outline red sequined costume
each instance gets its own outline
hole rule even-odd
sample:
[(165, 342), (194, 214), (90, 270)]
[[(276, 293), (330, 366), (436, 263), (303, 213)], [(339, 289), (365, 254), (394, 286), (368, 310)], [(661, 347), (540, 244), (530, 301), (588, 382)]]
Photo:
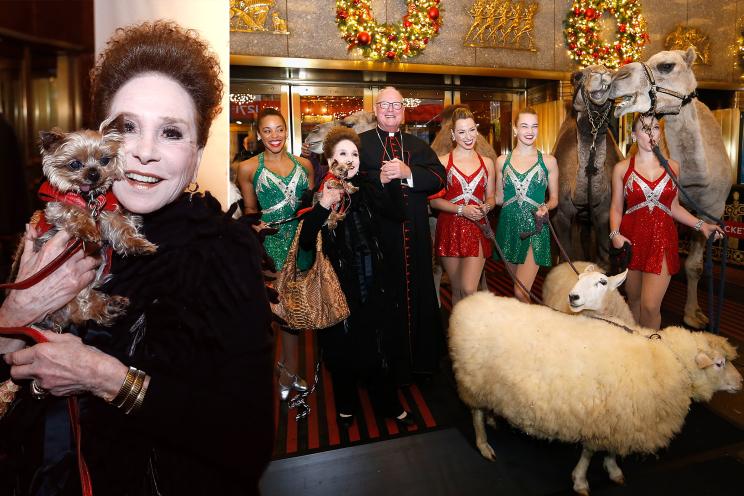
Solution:
[(628, 269), (651, 273), (660, 274), (664, 257), (666, 258), (668, 272), (671, 276), (679, 271), (678, 241), (677, 228), (671, 213), (671, 206), (678, 190), (666, 171), (654, 181), (649, 181), (635, 170), (635, 157), (631, 157), (630, 164), (623, 179), (626, 208), (620, 227), (620, 233), (632, 242), (632, 257)]
[[(454, 213), (440, 212), (438, 216), (435, 239), (436, 252), (438, 256), (453, 257), (477, 257), (481, 248), (484, 257), (491, 257), (491, 244), (476, 224), (464, 217), (459, 217)], [(454, 163), (452, 153), (450, 153), (448, 163), (446, 168), (447, 174), (446, 192), (442, 198), (456, 205), (479, 205), (485, 202), (485, 192), (488, 173), (482, 158), (479, 154), (480, 167), (471, 174), (467, 176), (460, 171)]]

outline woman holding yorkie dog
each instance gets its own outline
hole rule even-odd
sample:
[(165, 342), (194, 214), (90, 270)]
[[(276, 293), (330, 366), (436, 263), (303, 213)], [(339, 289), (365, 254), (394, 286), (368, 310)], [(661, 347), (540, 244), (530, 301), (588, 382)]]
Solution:
[(486, 258), (491, 256), (491, 242), (475, 223), (487, 222), (487, 214), (495, 206), (495, 178), (493, 159), (479, 155), (475, 149), (478, 136), (478, 131), (472, 112), (465, 108), (455, 108), (451, 118), (451, 137), (455, 146), (449, 154), (439, 157), (441, 163), (446, 167), (447, 175), (446, 189), (442, 197), (433, 199), (429, 202), (432, 208), (442, 211), (438, 216), (435, 240), (435, 249), (449, 277), (452, 289), (452, 305), (461, 299), (477, 291)]
[[(346, 193), (343, 189), (331, 187), (328, 182), (321, 190), (318, 201), (304, 217), (299, 243), (302, 250), (313, 252), (318, 232), (322, 232), (323, 248), (334, 268), (350, 309), (350, 316), (344, 321), (317, 333), (325, 363), (331, 373), (338, 421), (342, 426), (351, 426), (360, 407), (356, 384), (361, 381), (365, 383), (375, 410), (405, 427), (413, 424), (413, 418), (403, 407), (398, 399), (393, 363), (389, 354), (394, 346), (394, 336), (391, 332), (389, 293), (385, 291), (380, 235), (374, 220), (375, 216), (382, 216), (394, 221), (402, 221), (403, 217), (398, 206), (402, 201), (401, 189), (377, 187), (366, 175), (358, 174), (360, 162), (359, 150), (360, 138), (353, 130), (345, 127), (335, 127), (328, 133), (323, 145), (323, 153), (331, 167), (334, 161), (348, 165), (348, 181), (359, 189), (349, 197), (344, 219), (332, 229), (327, 222), (333, 205), (338, 204)], [(310, 205), (310, 195), (306, 195), (305, 204)]]
[[(14, 473), (16, 494), (81, 494), (74, 444), (63, 396), (79, 395), (83, 451), (96, 495), (207, 494), (258, 494), (258, 480), (271, 455), (273, 426), (272, 399), (271, 315), (261, 270), (263, 247), (250, 222), (258, 218), (233, 221), (210, 194), (191, 193), (213, 118), (219, 113), (222, 90), (218, 60), (196, 34), (169, 22), (154, 22), (121, 29), (112, 37), (92, 72), (93, 111), (97, 120), (119, 115), (124, 117), (125, 179), (116, 182), (112, 188), (123, 208), (142, 216), (142, 233), (159, 248), (150, 256), (113, 257), (110, 277), (100, 291), (129, 298), (126, 314), (107, 328), (93, 323), (60, 335), (44, 330), (47, 343), (33, 345), (17, 340), (1, 339), (0, 347), (12, 379), (24, 386), (1, 426), (0, 437)], [(28, 325), (61, 306), (91, 280), (98, 261), (79, 252), (33, 290), (12, 291), (0, 309), (0, 326)], [(19, 278), (32, 273), (59, 252), (68, 239), (63, 230), (34, 254), (31, 249), (36, 233), (32, 227), (27, 232)], [(8, 376), (7, 368), (0, 370), (0, 381)]]

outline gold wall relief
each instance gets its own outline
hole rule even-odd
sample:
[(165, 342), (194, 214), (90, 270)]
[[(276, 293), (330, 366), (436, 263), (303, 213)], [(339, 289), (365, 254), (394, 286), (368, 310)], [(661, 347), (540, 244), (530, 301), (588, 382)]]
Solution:
[(276, 10), (276, 0), (230, 0), (230, 32), (269, 32), (277, 34), (289, 34), (286, 20), (282, 18)]
[(710, 42), (708, 36), (696, 28), (683, 25), (679, 25), (665, 37), (665, 46), (666, 50), (687, 50), (690, 46), (694, 46), (697, 56), (694, 64), (710, 65)]
[(470, 47), (501, 48), (522, 50), (537, 51), (534, 38), (535, 16), (538, 10), (539, 5), (537, 1), (527, 0), (475, 0), (468, 12), (473, 21), (463, 41), (463, 45)]

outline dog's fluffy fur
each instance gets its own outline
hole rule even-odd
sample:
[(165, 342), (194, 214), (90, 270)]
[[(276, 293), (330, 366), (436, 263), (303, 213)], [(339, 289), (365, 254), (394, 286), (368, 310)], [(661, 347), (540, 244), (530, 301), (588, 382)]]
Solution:
[[(40, 133), (43, 171), (50, 184), (61, 193), (77, 193), (87, 201), (106, 193), (115, 181), (124, 179), (125, 161), (123, 147), (123, 120), (119, 117), (103, 123), (98, 131), (87, 130), (65, 133), (57, 128)], [(44, 243), (60, 230), (65, 230), (74, 238), (80, 238), (89, 246), (107, 244), (118, 254), (132, 255), (153, 253), (157, 248), (140, 234), (141, 219), (118, 208), (101, 211), (96, 220), (89, 209), (57, 201), (50, 201), (43, 212), (45, 219), (52, 227), (37, 239), (34, 248), (37, 252)], [(102, 282), (103, 262), (92, 284), (81, 291), (79, 295), (64, 308), (47, 317), (45, 324), (57, 328), (63, 328), (70, 323), (78, 324), (91, 319), (103, 325), (111, 325), (115, 319), (123, 313), (128, 303), (125, 297), (106, 295), (93, 289)], [(32, 224), (41, 217), (38, 211)], [(16, 258), (16, 267), (20, 257), (20, 252)]]
[[(329, 171), (321, 187), (326, 189), (327, 187), (341, 189), (348, 195), (350, 195), (358, 191), (359, 188), (347, 181), (349, 164), (341, 163), (337, 160), (333, 160), (329, 167)], [(336, 205), (333, 206), (337, 208), (332, 207), (328, 218), (325, 224), (331, 229), (335, 229), (340, 221), (345, 218), (345, 212), (338, 210)], [(321, 193), (321, 189), (319, 189), (314, 198), (314, 203), (318, 203)]]

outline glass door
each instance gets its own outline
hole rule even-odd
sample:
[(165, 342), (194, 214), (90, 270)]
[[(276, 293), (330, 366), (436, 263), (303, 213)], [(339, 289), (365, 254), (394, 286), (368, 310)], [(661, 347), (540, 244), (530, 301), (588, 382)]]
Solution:
[(478, 91), (466, 90), (461, 92), (460, 103), (467, 105), (473, 113), (480, 133), (485, 137), (498, 154), (506, 153), (512, 149), (512, 133), (511, 126), (513, 113), (519, 108), (518, 103), (521, 96), (517, 93)]

